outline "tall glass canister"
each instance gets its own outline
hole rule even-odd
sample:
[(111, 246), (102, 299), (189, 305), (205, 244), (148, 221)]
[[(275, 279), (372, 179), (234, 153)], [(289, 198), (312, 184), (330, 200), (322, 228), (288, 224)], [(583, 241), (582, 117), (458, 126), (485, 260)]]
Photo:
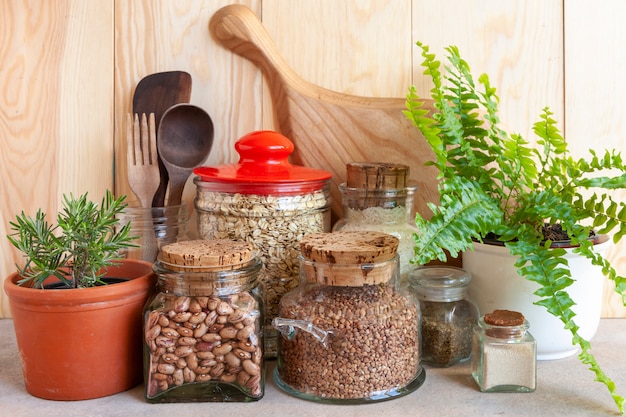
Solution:
[(409, 181), (409, 166), (401, 164), (373, 162), (353, 162), (346, 165), (346, 182), (338, 186), (342, 196), (343, 217), (334, 224), (333, 231), (373, 230), (391, 234), (399, 239), (398, 253), (400, 260), (400, 271), (401, 277), (405, 282), (412, 267), (410, 261), (413, 256), (414, 235), (417, 231), (413, 217), (413, 210), (414, 198), (417, 187)]
[(276, 315), (280, 298), (298, 285), (299, 257), (299, 240), (307, 233), (330, 231), (330, 172), (290, 164), (288, 159), (294, 149), (293, 143), (278, 133), (270, 131), (251, 132), (237, 141), (235, 147), (240, 156), (239, 163), (194, 169), (197, 192), (195, 203), (197, 214), (199, 236), (206, 239), (229, 239), (250, 242), (255, 246), (264, 265), (261, 275), (265, 293), (266, 319), (265, 325), (266, 341), (265, 357), (276, 357), (276, 331), (271, 326), (271, 321)]
[(355, 231), (311, 234), (301, 240), (300, 286), (281, 298), (279, 316), (272, 321), (280, 331), (278, 357), (274, 380), (281, 389), (297, 397), (318, 402), (349, 404), (389, 400), (412, 392), (421, 386), (426, 376), (420, 360), (419, 306), (413, 296), (399, 286), (397, 238), (385, 233), (369, 231)]
[(152, 403), (191, 402), (245, 402), (260, 400), (264, 394), (265, 374), (263, 352), (263, 308), (262, 287), (259, 281), (261, 262), (251, 244), (226, 240), (195, 240), (179, 242), (164, 246), (153, 268), (158, 277), (158, 291), (148, 302), (144, 310), (144, 366), (145, 400)]

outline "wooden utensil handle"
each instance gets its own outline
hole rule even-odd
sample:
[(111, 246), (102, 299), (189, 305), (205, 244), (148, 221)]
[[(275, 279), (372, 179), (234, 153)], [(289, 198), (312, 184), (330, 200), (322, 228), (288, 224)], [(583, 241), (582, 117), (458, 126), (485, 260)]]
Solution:
[(252, 61), (264, 70), (267, 76), (278, 76), (293, 87), (294, 82), (299, 83), (306, 83), (287, 63), (279, 53), (271, 37), (254, 12), (244, 5), (234, 4), (223, 7), (213, 15), (209, 23), (209, 29), (213, 36), (228, 48), (239, 55)]

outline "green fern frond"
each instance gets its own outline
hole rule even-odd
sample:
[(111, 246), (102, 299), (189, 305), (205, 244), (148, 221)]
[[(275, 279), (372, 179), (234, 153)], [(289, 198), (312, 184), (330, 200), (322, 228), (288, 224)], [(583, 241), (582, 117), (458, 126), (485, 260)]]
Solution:
[(415, 255), (411, 262), (422, 265), (433, 259), (438, 259), (444, 262), (448, 259), (444, 250), (447, 250), (454, 259), (461, 252), (473, 247), (473, 239), (480, 239), (489, 232), (495, 229), (502, 219), (502, 213), (499, 206), (493, 203), (493, 199), (484, 193), (478, 184), (459, 178), (447, 181), (441, 195), (443, 203), (438, 206), (430, 205), (433, 212), (433, 217), (427, 221), (418, 214), (416, 218), (416, 224), (419, 232), (415, 237)]

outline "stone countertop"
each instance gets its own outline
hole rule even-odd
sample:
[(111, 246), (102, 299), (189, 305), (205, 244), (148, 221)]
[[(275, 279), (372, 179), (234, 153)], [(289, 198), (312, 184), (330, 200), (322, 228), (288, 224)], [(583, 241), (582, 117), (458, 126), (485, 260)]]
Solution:
[[(418, 390), (406, 396), (388, 401), (364, 405), (331, 405), (314, 403), (289, 396), (278, 389), (271, 376), (276, 362), (269, 360), (265, 397), (259, 401), (251, 403), (204, 403), (148, 404), (143, 400), (143, 385), (119, 394), (99, 399), (71, 402), (48, 401), (33, 397), (25, 391), (15, 339), (12, 319), (2, 319), (0, 325), (0, 415), (8, 417), (37, 416), (55, 417), (90, 416), (122, 417), (161, 416), (171, 417), (224, 416), (294, 416), (303, 417), (346, 416), (373, 416), (380, 417), (403, 416), (508, 416), (605, 416), (620, 415), (604, 385), (594, 381), (594, 376), (575, 356), (560, 360), (539, 362), (537, 388), (534, 393), (481, 393), (471, 376), (469, 364), (465, 363), (443, 369), (426, 366), (426, 381)], [(626, 396), (626, 319), (603, 319), (593, 342), (593, 352), (604, 371), (615, 381), (619, 393)]]

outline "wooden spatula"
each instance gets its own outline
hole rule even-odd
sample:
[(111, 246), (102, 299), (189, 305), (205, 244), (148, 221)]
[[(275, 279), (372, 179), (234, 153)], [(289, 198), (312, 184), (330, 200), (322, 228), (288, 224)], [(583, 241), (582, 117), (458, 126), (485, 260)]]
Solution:
[(387, 162), (408, 164), (411, 169), (411, 178), (417, 182), (419, 187), (415, 201), (417, 210), (426, 217), (430, 215), (426, 202), (437, 202), (436, 171), (430, 167), (424, 167), (424, 162), (431, 159), (433, 155), (428, 144), (419, 131), (404, 117), (405, 98), (373, 98), (343, 94), (320, 87), (304, 80), (293, 70), (279, 54), (275, 45), (257, 17), (250, 9), (242, 5), (229, 5), (217, 11), (210, 21), (209, 28), (214, 37), (229, 49), (253, 62), (263, 70), (271, 92), (281, 133), (293, 141), (296, 148), (292, 162), (330, 171), (333, 175), (332, 197), (334, 218), (342, 216), (341, 200), (337, 185), (345, 181), (346, 164), (350, 162)]
[[(192, 80), (189, 73), (182, 71), (169, 71), (150, 74), (140, 80), (135, 89), (133, 97), (133, 112), (140, 114), (145, 113), (147, 114), (154, 113), (155, 117), (155, 121), (157, 129), (163, 114), (167, 109), (176, 104), (183, 103), (189, 103), (191, 94)], [(152, 207), (163, 207), (164, 205), (168, 182), (168, 173), (159, 157), (159, 163), (160, 185), (156, 192), (152, 201)]]

